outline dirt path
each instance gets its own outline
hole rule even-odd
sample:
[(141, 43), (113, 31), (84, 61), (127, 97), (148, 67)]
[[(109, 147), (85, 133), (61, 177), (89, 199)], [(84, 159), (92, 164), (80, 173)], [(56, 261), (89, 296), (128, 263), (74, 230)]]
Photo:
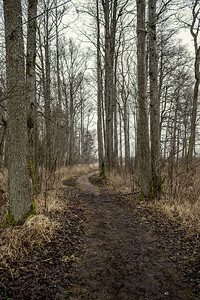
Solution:
[[(188, 286), (177, 271), (166, 254), (166, 244), (172, 239), (167, 239), (162, 226), (161, 238), (166, 242), (162, 244), (152, 229), (152, 220), (150, 220), (149, 229), (144, 225), (142, 212), (137, 209), (130, 210), (128, 205), (120, 199), (108, 194), (104, 189), (99, 189), (99, 184), (93, 178), (93, 186), (89, 181), (89, 175), (79, 177), (77, 183), (74, 178), (63, 182), (63, 194), (60, 199), (65, 205), (66, 209), (53, 216), (61, 222), (61, 226), (52, 240), (31, 251), (22, 255), (15, 261), (11, 262), (9, 270), (0, 269), (0, 299), (5, 300), (56, 300), (76, 300), (80, 299), (117, 300), (146, 300), (166, 299), (181, 300), (200, 299), (200, 297), (192, 295)], [(157, 220), (157, 215), (154, 223), (159, 227)], [(199, 271), (198, 264), (195, 270)], [(144, 212), (148, 218), (148, 212)], [(175, 253), (170, 250), (171, 255)], [(198, 286), (196, 278), (195, 285)]]
[(100, 193), (89, 181), (88, 176), (83, 176), (77, 181), (83, 191), (81, 196), (85, 204), (86, 217), (88, 221), (86, 228), (86, 237), (84, 245), (84, 252), (82, 256), (82, 265), (79, 272), (79, 277), (82, 283), (74, 288), (74, 295), (72, 299), (119, 299), (123, 300), (128, 299), (134, 300), (145, 299), (183, 299), (187, 300), (196, 298), (183, 286), (180, 276), (170, 261), (159, 247), (155, 235), (140, 226), (138, 216), (124, 210), (117, 202), (115, 198), (105, 193)]

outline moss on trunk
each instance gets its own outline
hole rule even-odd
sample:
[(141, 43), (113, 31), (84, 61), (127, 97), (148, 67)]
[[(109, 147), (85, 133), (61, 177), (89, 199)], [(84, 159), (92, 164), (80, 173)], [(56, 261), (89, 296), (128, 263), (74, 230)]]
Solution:
[(9, 210), (8, 211), (8, 212), (6, 216), (5, 221), (3, 225), (4, 228), (11, 226), (21, 225), (25, 223), (28, 218), (33, 215), (37, 215), (36, 210), (35, 201), (34, 199), (30, 209), (23, 217), (20, 221), (16, 222), (13, 216), (13, 214), (12, 216)]

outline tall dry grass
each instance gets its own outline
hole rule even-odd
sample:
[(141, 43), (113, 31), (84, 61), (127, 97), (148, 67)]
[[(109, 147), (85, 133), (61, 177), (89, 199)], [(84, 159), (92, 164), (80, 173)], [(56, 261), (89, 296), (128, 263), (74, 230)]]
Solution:
[(98, 164), (80, 164), (69, 167), (62, 167), (56, 171), (56, 183), (58, 183), (58, 185), (61, 181), (76, 177), (78, 177), (85, 174), (91, 173), (97, 170), (98, 170)]
[(110, 173), (108, 176), (108, 182), (111, 189), (118, 193), (118, 192), (120, 193), (127, 194), (135, 191), (138, 190), (138, 186), (137, 188), (136, 185), (133, 174), (124, 172), (125, 173), (110, 172)]
[(64, 202), (60, 200), (64, 197), (64, 191), (67, 187), (64, 188), (63, 181), (80, 176), (87, 173), (90, 173), (97, 169), (97, 165), (77, 165), (77, 166), (61, 168), (56, 171), (54, 182), (50, 189), (46, 190), (46, 185), (44, 181), (41, 185), (41, 190), (39, 194), (35, 195), (35, 202), (37, 215), (29, 217), (25, 223), (21, 226), (19, 226), (4, 228), (3, 225), (8, 207), (9, 198), (8, 195), (8, 174), (7, 170), (0, 174), (0, 188), (5, 192), (0, 195), (0, 268), (9, 268), (10, 263), (22, 255), (22, 253), (27, 253), (36, 246), (40, 246), (43, 242), (51, 240), (57, 230), (61, 225), (58, 218), (54, 218), (57, 213), (63, 213), (67, 205), (67, 198)]
[(155, 204), (167, 214), (170, 216), (179, 216), (184, 224), (195, 228), (200, 232), (200, 217), (199, 219), (200, 211), (200, 165), (198, 160), (191, 171), (187, 174), (184, 162), (177, 164), (175, 169), (174, 169), (172, 177), (168, 175), (166, 168), (163, 173), (164, 180), (163, 189), (164, 193), (161, 195), (160, 199), (155, 199)]
[[(148, 201), (146, 205), (149, 205), (155, 207), (166, 214), (171, 218), (178, 217), (181, 219), (183, 224), (190, 228), (194, 228), (200, 232), (200, 165), (197, 163), (193, 169), (188, 175), (186, 172), (185, 165), (181, 164), (177, 165), (173, 173), (173, 177), (170, 178), (166, 169), (163, 174), (164, 181), (163, 186), (163, 194), (158, 198), (151, 201)], [(140, 187), (137, 184), (137, 180), (130, 174), (116, 174), (115, 172), (109, 174), (108, 180), (109, 188), (115, 192), (119, 192), (123, 194), (129, 194), (129, 193), (134, 195), (133, 200), (137, 197), (137, 192), (140, 191)], [(140, 195), (138, 192), (138, 199)]]

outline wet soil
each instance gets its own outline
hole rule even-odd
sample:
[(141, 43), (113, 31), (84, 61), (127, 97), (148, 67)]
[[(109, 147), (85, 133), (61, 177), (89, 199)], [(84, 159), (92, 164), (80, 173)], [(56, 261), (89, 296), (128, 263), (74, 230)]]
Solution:
[[(51, 241), (36, 249), (10, 265), (10, 270), (0, 269), (0, 299), (86, 299), (113, 300), (174, 299), (200, 299), (200, 290), (198, 286), (200, 261), (198, 254), (195, 258), (195, 266), (184, 264), (191, 257), (190, 242), (184, 236), (185, 232), (177, 229), (180, 225), (171, 221), (159, 212), (151, 209), (136, 197), (132, 198), (109, 194), (97, 176), (91, 177), (92, 184), (88, 181), (88, 176), (82, 176), (77, 183), (79, 190), (75, 185), (74, 179), (64, 183), (67, 187), (61, 201), (69, 201), (66, 210), (55, 217), (62, 220), (62, 226)], [(198, 238), (195, 242), (197, 253)], [(190, 272), (186, 273), (189, 268)]]

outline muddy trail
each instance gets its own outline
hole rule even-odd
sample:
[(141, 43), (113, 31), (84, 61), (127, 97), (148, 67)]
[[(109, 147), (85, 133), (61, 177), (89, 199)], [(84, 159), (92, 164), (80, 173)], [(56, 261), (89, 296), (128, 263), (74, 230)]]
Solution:
[[(181, 300), (200, 299), (200, 295), (197, 288), (195, 289), (189, 284), (188, 279), (181, 275), (180, 271), (169, 257), (173, 255), (174, 248), (169, 251), (172, 253), (166, 253), (165, 241), (169, 238), (162, 232), (163, 244), (151, 226), (145, 226), (142, 221), (143, 215), (149, 212), (141, 212), (131, 203), (132, 208), (125, 202), (110, 194), (104, 189), (99, 187), (101, 183), (96, 175), (91, 177), (92, 185), (87, 174), (77, 180), (73, 179), (63, 182), (65, 191), (61, 201), (68, 199), (66, 211), (56, 217), (62, 219), (62, 226), (52, 241), (33, 251), (12, 264), (10, 270), (0, 270), (0, 299), (80, 299), (119, 300), (168, 299)], [(160, 227), (160, 222), (156, 219), (156, 225)]]
[(129, 213), (122, 203), (118, 202), (115, 197), (105, 192), (100, 193), (89, 181), (87, 176), (82, 176), (78, 182), (83, 190), (81, 197), (84, 201), (88, 221), (86, 229), (86, 234), (85, 249), (83, 263), (79, 271), (79, 275), (84, 284), (77, 287), (77, 293), (74, 299), (113, 299), (133, 299), (137, 300), (142, 299), (196, 299), (186, 287), (182, 280), (180, 275), (171, 262), (159, 247), (158, 242), (155, 235), (154, 235), (140, 224), (140, 216), (132, 211)]

